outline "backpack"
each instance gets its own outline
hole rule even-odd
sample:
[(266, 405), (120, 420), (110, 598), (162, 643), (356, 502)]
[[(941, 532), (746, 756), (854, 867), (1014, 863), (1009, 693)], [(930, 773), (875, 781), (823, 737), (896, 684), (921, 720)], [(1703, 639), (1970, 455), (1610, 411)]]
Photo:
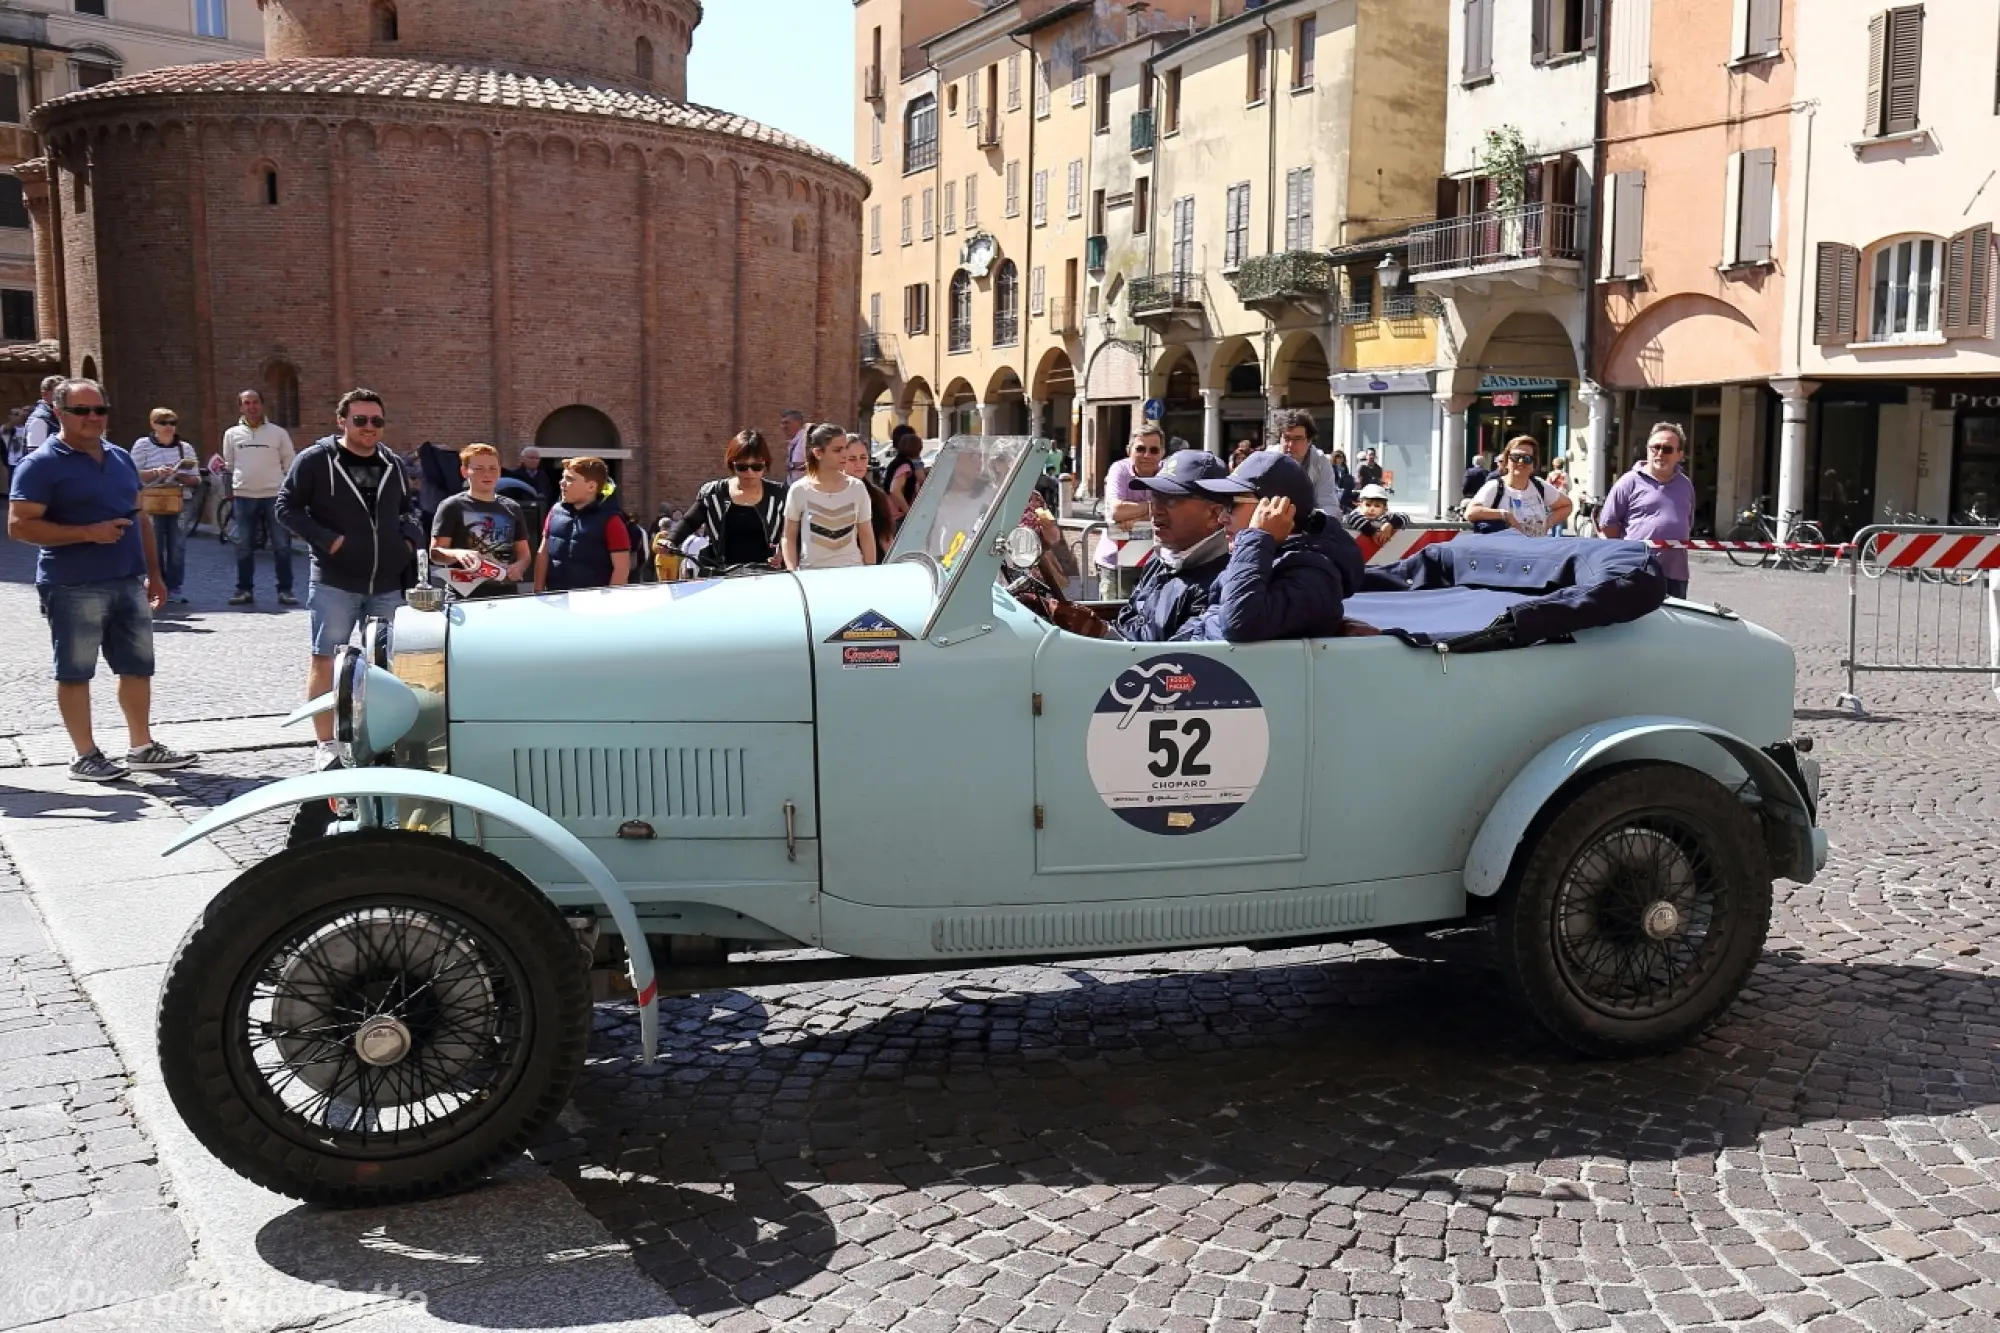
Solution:
[[(1490, 534), (1509, 531), (1511, 526), (1504, 521), (1492, 520), (1482, 520), (1472, 524), (1471, 530), (1478, 534)], [(1475, 503), (1478, 494), (1482, 494), (1487, 485), (1498, 485), (1494, 508), (1501, 507), (1507, 488), (1504, 477), (1491, 477), (1472, 498)], [(1531, 476), (1530, 481), (1546, 510), (1552, 507), (1549, 497), (1549, 489), (1540, 478)]]

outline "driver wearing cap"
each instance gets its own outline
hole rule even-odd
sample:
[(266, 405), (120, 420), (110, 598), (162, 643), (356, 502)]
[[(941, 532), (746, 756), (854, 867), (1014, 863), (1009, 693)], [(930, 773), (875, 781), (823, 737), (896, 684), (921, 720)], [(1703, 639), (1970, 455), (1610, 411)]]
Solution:
[(1199, 618), (1208, 607), (1212, 586), (1229, 560), (1228, 505), (1195, 489), (1197, 482), (1227, 478), (1227, 465), (1207, 452), (1191, 449), (1174, 453), (1154, 476), (1132, 479), (1132, 488), (1145, 492), (1157, 545), (1127, 603), (1109, 623), (1076, 603), (1055, 603), (1044, 608), (1044, 615), (1071, 633), (1141, 642), (1161, 642), (1199, 638)]
[(1360, 589), (1364, 568), (1362, 553), (1347, 530), (1315, 508), (1315, 492), (1306, 471), (1283, 453), (1254, 453), (1229, 476), (1193, 483), (1198, 492), (1232, 505), (1227, 527), (1232, 535), (1231, 556), (1212, 590), (1209, 604), (1187, 638), (1241, 642), (1337, 636), (1343, 634), (1344, 600)]

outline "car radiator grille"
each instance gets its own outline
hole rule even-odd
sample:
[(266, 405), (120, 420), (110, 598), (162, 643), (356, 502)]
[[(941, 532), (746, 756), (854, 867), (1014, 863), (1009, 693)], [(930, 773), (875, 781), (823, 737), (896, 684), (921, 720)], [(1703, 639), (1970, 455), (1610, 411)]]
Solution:
[(579, 747), (518, 749), (513, 751), (514, 793), (522, 799), (558, 819), (742, 820), (748, 815), (744, 749), (725, 747)]

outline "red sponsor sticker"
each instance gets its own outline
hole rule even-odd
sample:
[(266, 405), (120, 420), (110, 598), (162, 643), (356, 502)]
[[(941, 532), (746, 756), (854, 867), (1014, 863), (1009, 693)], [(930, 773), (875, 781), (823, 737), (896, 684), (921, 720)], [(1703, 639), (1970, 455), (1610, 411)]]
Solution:
[(1194, 676), (1189, 674), (1166, 675), (1163, 684), (1166, 690), (1176, 692), (1185, 692), (1193, 690), (1196, 685)]
[(844, 668), (895, 668), (900, 666), (901, 644), (882, 644), (878, 645), (851, 645), (842, 647), (842, 662)]

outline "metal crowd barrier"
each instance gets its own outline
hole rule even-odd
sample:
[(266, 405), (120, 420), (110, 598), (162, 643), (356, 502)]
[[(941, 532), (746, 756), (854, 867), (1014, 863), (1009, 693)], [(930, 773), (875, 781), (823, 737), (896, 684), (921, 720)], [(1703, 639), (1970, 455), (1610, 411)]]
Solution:
[(1863, 672), (1956, 675), (1989, 675), (1996, 697), (2000, 699), (2000, 528), (1876, 525), (1857, 533), (1845, 554), (1849, 578), (1849, 623), (1846, 655), (1847, 684), (1837, 703), (1860, 716), (1865, 712), (1856, 679)]

